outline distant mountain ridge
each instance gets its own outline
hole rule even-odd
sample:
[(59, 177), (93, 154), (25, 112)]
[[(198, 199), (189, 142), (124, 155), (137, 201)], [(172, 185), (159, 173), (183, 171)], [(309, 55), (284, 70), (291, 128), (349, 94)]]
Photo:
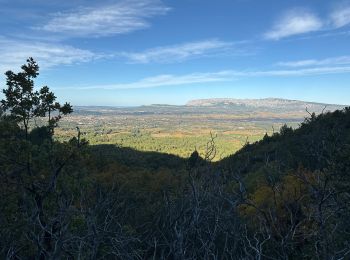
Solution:
[[(79, 106), (75, 107), (75, 115), (92, 115), (96, 116), (101, 115), (166, 115), (203, 114), (230, 114), (228, 115), (236, 114), (240, 116), (244, 114), (269, 113), (279, 114), (281, 118), (298, 115), (298, 118), (303, 118), (307, 115), (306, 108), (310, 114), (314, 112), (317, 114), (324, 112), (332, 112), (336, 110), (342, 110), (347, 105), (327, 104), (295, 100), (291, 100), (278, 98), (250, 99), (216, 98), (210, 99), (202, 99), (192, 100), (183, 105), (176, 105), (158, 104), (130, 107), (96, 106)], [(282, 117), (283, 113), (288, 113)]]
[(258, 108), (258, 107), (271, 108), (286, 108), (303, 109), (307, 108), (318, 109), (326, 107), (332, 110), (336, 109), (340, 109), (344, 107), (344, 105), (319, 103), (295, 100), (292, 100), (277, 98), (249, 99), (220, 98), (213, 98), (211, 99), (200, 99), (192, 100), (186, 103), (186, 106), (203, 107), (214, 106), (244, 106)]

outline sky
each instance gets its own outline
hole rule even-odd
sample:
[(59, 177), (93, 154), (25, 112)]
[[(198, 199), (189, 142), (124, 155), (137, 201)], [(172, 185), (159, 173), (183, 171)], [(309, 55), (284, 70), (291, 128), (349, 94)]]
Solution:
[[(181, 105), (192, 99), (209, 98), (265, 98), (270, 97), (349, 105), (350, 99), (350, 1), (326, 0), (146, 0), (74, 0), (70, 1), (46, 0), (0, 0), (0, 75), (9, 70), (18, 71), (28, 57), (33, 57), (40, 65), (40, 74), (36, 81), (36, 88), (47, 85), (53, 90), (60, 101), (67, 101), (75, 105), (129, 106), (155, 104), (168, 104)], [(1, 89), (6, 87), (5, 76), (0, 76)]]

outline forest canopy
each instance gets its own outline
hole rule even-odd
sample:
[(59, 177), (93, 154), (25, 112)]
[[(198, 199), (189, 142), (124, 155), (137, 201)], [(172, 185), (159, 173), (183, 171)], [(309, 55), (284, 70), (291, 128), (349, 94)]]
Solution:
[[(55, 131), (61, 118), (72, 113), (73, 109), (69, 103), (59, 104), (55, 95), (46, 85), (37, 90), (34, 84), (39, 72), (39, 65), (30, 57), (19, 73), (6, 72), (6, 85), (0, 111), (0, 176), (2, 187), (0, 191), (0, 259), (101, 259), (106, 258), (129, 259), (346, 259), (350, 254), (350, 108), (309, 116), (296, 130), (285, 126), (280, 131), (251, 144), (247, 143), (238, 153), (216, 162), (211, 162), (215, 152), (215, 139), (209, 141), (205, 158), (200, 157), (195, 150), (188, 159), (154, 152), (141, 152), (128, 148), (111, 145), (91, 145), (83, 139), (78, 126), (76, 136), (66, 141), (58, 141), (55, 137)], [(36, 126), (37, 120), (45, 123)]]

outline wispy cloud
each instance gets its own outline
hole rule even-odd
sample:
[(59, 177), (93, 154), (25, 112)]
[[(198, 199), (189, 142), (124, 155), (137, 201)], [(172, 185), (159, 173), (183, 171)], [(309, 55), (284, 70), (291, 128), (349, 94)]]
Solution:
[(164, 86), (170, 86), (183, 85), (203, 83), (214, 82), (225, 81), (229, 78), (232, 78), (232, 71), (219, 71), (221, 72), (207, 73), (197, 73), (182, 75), (173, 75), (167, 74), (144, 78), (138, 81), (133, 82), (129, 83), (125, 83), (105, 85), (90, 86), (84, 87), (80, 87), (80, 89), (129, 89), (150, 88)]
[(183, 75), (160, 75), (152, 77), (148, 77), (131, 83), (121, 83), (105, 85), (98, 85), (74, 88), (77, 89), (132, 89), (149, 88), (171, 86), (191, 85), (194, 84), (218, 82), (231, 82), (231, 81), (243, 78), (260, 77), (282, 77), (305, 76), (335, 74), (350, 73), (350, 66), (339, 66), (333, 67), (329, 67), (317, 67), (301, 69), (285, 70), (248, 71), (243, 71), (229, 70), (207, 73), (195, 73)]
[(140, 52), (124, 52), (119, 55), (126, 58), (127, 58), (130, 63), (140, 63), (144, 64), (151, 63), (170, 63), (181, 62), (190, 59), (206, 56), (219, 55), (233, 47), (233, 43), (221, 41), (216, 39), (208, 39), (210, 40), (199, 41), (181, 44), (168, 46), (159, 47), (150, 49)]
[(168, 12), (170, 8), (165, 6), (160, 0), (124, 0), (118, 3), (101, 7), (84, 7), (71, 12), (57, 13), (53, 17), (48, 23), (38, 28), (45, 31), (59, 33), (70, 36), (83, 37), (95, 37), (112, 35), (117, 34), (122, 34), (146, 28), (150, 26), (148, 19), (157, 15), (162, 15)]
[[(350, 25), (350, 2), (346, 2), (342, 4), (337, 6), (334, 10), (324, 17), (321, 18), (315, 14), (309, 11), (301, 9), (296, 9), (288, 11), (277, 20), (271, 30), (270, 30), (264, 34), (264, 38), (270, 40), (277, 40), (295, 35), (305, 34), (307, 33), (320, 31), (329, 32), (322, 35), (324, 36), (331, 35), (330, 31), (334, 30)], [(337, 31), (336, 34), (347, 34), (347, 32), (341, 32)]]
[(314, 14), (308, 11), (304, 10), (295, 9), (288, 12), (283, 15), (275, 24), (271, 30), (264, 34), (264, 39), (277, 40), (287, 37), (295, 35), (307, 33), (320, 30), (324, 25), (321, 19), (320, 19)]
[(330, 17), (332, 25), (336, 28), (340, 28), (350, 24), (350, 5), (346, 5), (348, 6), (340, 6), (331, 13)]
[(321, 66), (340, 65), (346, 65), (350, 64), (350, 56), (341, 56), (339, 57), (335, 57), (324, 59), (311, 59), (295, 61), (281, 62), (280, 62), (276, 64), (280, 66), (293, 67), (300, 67), (317, 66)]
[(241, 74), (241, 76), (253, 76), (258, 77), (262, 76), (262, 77), (266, 76), (270, 77), (271, 76), (285, 77), (294, 76), (306, 76), (323, 75), (336, 74), (340, 74), (349, 73), (350, 71), (350, 66), (329, 66), (327, 67), (315, 67), (302, 69), (286, 70), (277, 70), (263, 71), (249, 72)]
[(99, 56), (90, 51), (79, 49), (66, 45), (51, 43), (27, 41), (6, 38), (4, 37), (0, 37), (0, 52), (1, 60), (0, 71), (3, 72), (10, 69), (18, 69), (20, 65), (22, 65), (28, 57), (33, 57), (39, 64), (41, 68), (47, 68), (59, 65), (67, 65), (91, 61)]

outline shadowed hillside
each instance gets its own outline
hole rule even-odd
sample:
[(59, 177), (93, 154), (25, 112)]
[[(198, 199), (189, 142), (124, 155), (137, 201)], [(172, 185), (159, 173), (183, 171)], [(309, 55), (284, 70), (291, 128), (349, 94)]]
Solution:
[[(245, 145), (240, 151), (217, 162), (212, 162), (218, 152), (214, 136), (207, 142), (204, 157), (196, 150), (187, 158), (161, 153), (138, 151), (113, 145), (90, 145), (78, 126), (74, 136), (66, 140), (59, 140), (56, 136), (59, 121), (73, 112), (72, 106), (67, 103), (61, 105), (47, 86), (35, 91), (33, 79), (38, 75), (38, 65), (30, 58), (19, 73), (7, 72), (8, 88), (4, 90), (5, 98), (1, 101), (0, 126), (0, 180), (2, 184), (0, 197), (0, 259), (346, 259), (350, 254), (350, 108), (318, 115), (312, 114), (296, 130), (285, 125), (277, 132), (265, 137), (260, 141)], [(42, 126), (31, 126), (30, 122), (41, 119)]]
[(300, 127), (294, 130), (285, 125), (279, 132), (269, 136), (265, 135), (264, 139), (252, 144), (248, 144), (234, 155), (227, 157), (218, 163), (225, 168), (226, 165), (236, 167), (244, 172), (248, 172), (255, 168), (267, 163), (278, 163), (281, 170), (295, 169), (302, 165), (311, 170), (322, 170), (328, 166), (330, 162), (336, 160), (343, 151), (349, 148), (348, 145), (350, 141), (350, 116), (349, 107), (342, 111), (338, 110), (333, 113), (327, 113), (317, 116), (314, 114), (303, 122)]
[[(119, 148), (113, 145), (80, 146), (76, 139), (67, 144), (54, 143), (55, 150), (65, 150), (69, 157), (55, 153), (57, 167), (64, 165), (49, 196), (45, 195), (47, 184), (51, 183), (50, 167), (44, 163), (47, 159), (44, 155), (52, 149), (43, 144), (32, 146), (33, 152), (40, 149), (41, 153), (32, 154), (31, 170), (33, 175), (28, 180), (25, 171), (20, 166), (21, 157), (11, 149), (17, 142), (12, 130), (8, 135), (2, 130), (1, 145), (1, 177), (6, 186), (1, 193), (1, 207), (6, 217), (1, 218), (1, 255), (6, 256), (11, 249), (12, 256), (31, 255), (47, 255), (70, 256), (81, 255), (102, 258), (115, 256), (131, 259), (144, 259), (154, 255), (160, 259), (206, 258), (212, 254), (225, 258), (232, 254), (244, 258), (248, 255), (256, 257), (273, 256), (279, 259), (294, 257), (334, 256), (341, 257), (349, 252), (349, 176), (350, 113), (348, 109), (310, 118), (298, 129), (282, 128), (280, 133), (265, 137), (262, 141), (247, 145), (237, 153), (216, 163), (212, 166), (194, 153), (188, 160), (176, 156), (151, 152), (141, 152), (126, 148)], [(34, 199), (40, 194), (43, 205), (41, 221), (35, 217), (39, 212), (35, 205), (41, 200)], [(23, 181), (18, 183), (14, 175), (22, 172)], [(59, 248), (51, 248), (52, 243), (60, 243)], [(8, 128), (9, 126), (3, 118), (2, 127)], [(30, 240), (20, 234), (30, 234)], [(211, 244), (203, 251), (203, 244)], [(86, 242), (76, 246), (81, 239)], [(256, 251), (254, 240), (260, 251)], [(9, 137), (13, 142), (8, 146)], [(14, 215), (18, 221), (13, 222)]]

